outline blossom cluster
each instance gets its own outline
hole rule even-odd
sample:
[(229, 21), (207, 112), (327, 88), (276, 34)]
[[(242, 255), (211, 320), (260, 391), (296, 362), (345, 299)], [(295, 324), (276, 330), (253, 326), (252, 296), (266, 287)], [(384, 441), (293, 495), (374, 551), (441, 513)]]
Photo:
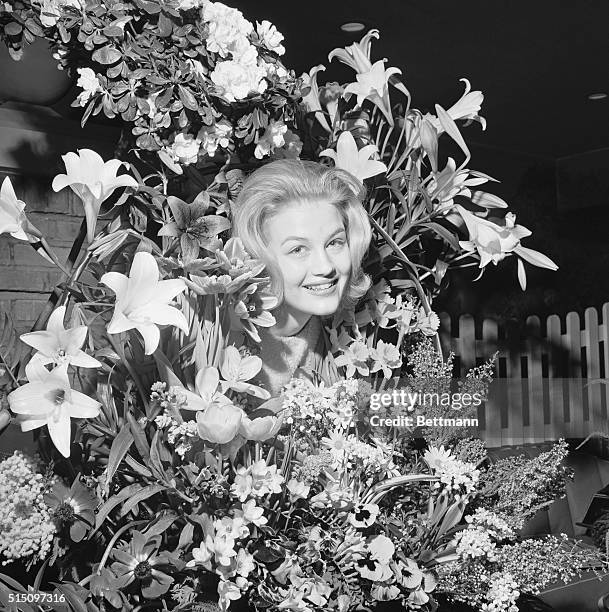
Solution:
[(12, 456), (0, 461), (0, 557), (3, 565), (19, 559), (26, 561), (42, 561), (48, 555), (56, 530), (51, 511), (45, 502), (44, 497), (51, 484), (36, 468), (33, 461), (19, 451), (15, 451)]
[(434, 486), (439, 489), (443, 486), (448, 487), (458, 494), (468, 495), (475, 491), (480, 477), (480, 472), (474, 464), (461, 461), (453, 456), (449, 449), (431, 447), (425, 453), (423, 457), (425, 461), (434, 474), (439, 477), (439, 481)]

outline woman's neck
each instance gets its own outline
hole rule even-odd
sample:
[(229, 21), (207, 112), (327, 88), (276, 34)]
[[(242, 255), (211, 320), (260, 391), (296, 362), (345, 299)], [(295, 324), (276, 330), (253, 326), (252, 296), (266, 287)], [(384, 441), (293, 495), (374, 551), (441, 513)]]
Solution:
[(303, 329), (310, 319), (312, 315), (308, 313), (301, 312), (294, 309), (285, 309), (282, 304), (280, 307), (273, 312), (273, 314), (276, 320), (276, 324), (272, 328), (272, 334), (280, 336), (292, 336), (299, 333)]

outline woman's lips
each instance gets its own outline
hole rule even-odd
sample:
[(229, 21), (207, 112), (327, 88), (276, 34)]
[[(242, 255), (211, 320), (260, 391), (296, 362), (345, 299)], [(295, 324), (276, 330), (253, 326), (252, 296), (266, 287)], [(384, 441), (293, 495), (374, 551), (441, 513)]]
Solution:
[(328, 294), (333, 292), (338, 282), (338, 278), (333, 280), (322, 283), (308, 284), (303, 286), (306, 290), (316, 295), (323, 295)]

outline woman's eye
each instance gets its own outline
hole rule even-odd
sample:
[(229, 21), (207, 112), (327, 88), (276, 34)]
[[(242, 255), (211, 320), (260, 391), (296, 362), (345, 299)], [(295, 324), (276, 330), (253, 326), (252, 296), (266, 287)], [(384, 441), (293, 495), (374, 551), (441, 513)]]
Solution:
[(296, 246), (298, 247), (295, 247), (289, 251), (289, 254), (300, 255), (302, 255), (305, 251), (304, 247), (300, 246)]
[(335, 238), (337, 239), (333, 239), (329, 244), (329, 246), (336, 247), (341, 247), (345, 245), (345, 239), (341, 238)]

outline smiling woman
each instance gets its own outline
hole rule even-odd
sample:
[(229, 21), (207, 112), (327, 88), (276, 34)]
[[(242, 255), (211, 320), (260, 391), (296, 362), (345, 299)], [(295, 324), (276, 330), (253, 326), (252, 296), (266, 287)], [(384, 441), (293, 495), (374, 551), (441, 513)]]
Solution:
[(274, 396), (299, 368), (322, 378), (327, 349), (320, 318), (335, 314), (341, 307), (350, 305), (366, 292), (371, 282), (362, 270), (362, 259), (369, 245), (371, 233), (367, 215), (362, 205), (364, 191), (362, 183), (348, 172), (316, 163), (296, 160), (279, 160), (260, 168), (246, 182), (235, 206), (235, 231), (251, 255), (264, 261), (271, 276), (272, 289), (278, 299), (278, 305), (273, 313), (277, 324), (261, 333), (261, 351), (265, 360), (260, 380)]

